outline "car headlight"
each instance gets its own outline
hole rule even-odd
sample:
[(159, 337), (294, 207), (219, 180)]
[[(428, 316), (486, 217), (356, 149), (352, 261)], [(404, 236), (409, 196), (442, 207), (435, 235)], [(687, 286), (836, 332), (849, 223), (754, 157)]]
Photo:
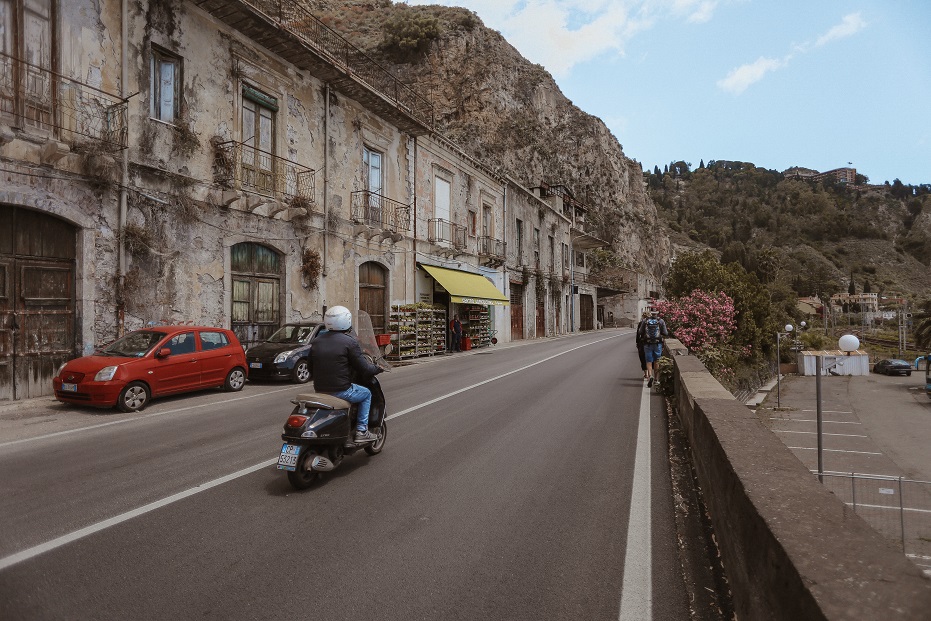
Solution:
[(292, 355), (294, 350), (290, 350), (279, 353), (274, 359), (274, 363), (277, 364), (281, 363), (285, 361)]
[(94, 379), (96, 381), (107, 381), (112, 380), (114, 376), (118, 366), (109, 366), (104, 368), (97, 372)]

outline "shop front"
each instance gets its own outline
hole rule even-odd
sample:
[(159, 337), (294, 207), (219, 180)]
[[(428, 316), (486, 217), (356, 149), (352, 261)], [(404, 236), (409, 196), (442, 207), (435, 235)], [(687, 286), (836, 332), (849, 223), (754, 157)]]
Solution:
[(487, 277), (480, 274), (447, 268), (422, 264), (418, 266), (425, 272), (431, 282), (432, 288), (430, 292), (435, 303), (443, 306), (447, 309), (446, 322), (447, 329), (454, 315), (458, 315), (463, 327), (462, 350), (487, 346), (497, 342), (497, 332), (494, 309), (509, 305), (509, 298), (498, 289)]

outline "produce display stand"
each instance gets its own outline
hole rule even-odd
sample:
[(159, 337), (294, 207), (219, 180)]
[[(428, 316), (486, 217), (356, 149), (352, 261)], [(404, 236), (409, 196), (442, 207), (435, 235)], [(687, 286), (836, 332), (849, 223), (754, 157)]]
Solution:
[(387, 358), (397, 360), (432, 355), (445, 352), (446, 346), (446, 316), (444, 308), (424, 303), (396, 305), (391, 306), (388, 330), (394, 349)]
[(472, 348), (484, 347), (490, 345), (491, 331), (491, 324), (488, 306), (474, 305), (464, 305), (462, 308), (464, 318), (466, 319), (464, 335), (470, 339)]

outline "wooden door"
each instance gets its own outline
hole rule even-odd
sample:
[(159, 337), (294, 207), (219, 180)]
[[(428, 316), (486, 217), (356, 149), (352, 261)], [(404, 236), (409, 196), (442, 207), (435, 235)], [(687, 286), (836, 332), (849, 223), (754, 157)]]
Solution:
[(545, 304), (538, 301), (536, 308), (536, 337), (539, 338), (546, 336), (546, 327)]
[(384, 334), (386, 327), (386, 304), (387, 270), (379, 264), (374, 262), (367, 262), (359, 266), (359, 309), (366, 312), (370, 316), (375, 334)]
[(75, 355), (75, 229), (70, 224), (39, 212), (8, 206), (0, 206), (0, 399), (23, 399), (52, 394), (52, 379), (58, 367)]
[(594, 329), (594, 303), (592, 295), (581, 294), (580, 297), (580, 330), (590, 330)]
[(524, 313), (523, 308), (524, 286), (521, 284), (512, 284), (511, 285), (510, 303), (511, 323), (511, 340), (524, 339)]

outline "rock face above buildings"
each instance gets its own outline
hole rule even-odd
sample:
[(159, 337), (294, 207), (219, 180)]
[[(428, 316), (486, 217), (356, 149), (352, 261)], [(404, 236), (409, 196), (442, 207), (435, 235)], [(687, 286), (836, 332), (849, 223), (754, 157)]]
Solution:
[[(464, 9), (441, 7), (412, 7), (386, 2), (359, 2), (351, 0), (318, 0), (307, 4), (325, 22), (390, 69), (433, 103), (437, 128), (473, 156), (529, 187), (544, 183), (565, 185), (589, 210), (588, 220), (592, 233), (610, 242), (625, 267), (658, 275), (669, 260), (670, 242), (654, 205), (643, 189), (641, 164), (625, 156), (621, 144), (601, 120), (581, 110), (563, 95), (549, 72), (527, 60), (497, 32), (485, 27), (476, 15)], [(383, 45), (386, 24), (399, 21), (416, 22), (424, 22), (422, 51), (403, 55)], [(435, 20), (437, 28), (431, 28), (428, 21)]]

